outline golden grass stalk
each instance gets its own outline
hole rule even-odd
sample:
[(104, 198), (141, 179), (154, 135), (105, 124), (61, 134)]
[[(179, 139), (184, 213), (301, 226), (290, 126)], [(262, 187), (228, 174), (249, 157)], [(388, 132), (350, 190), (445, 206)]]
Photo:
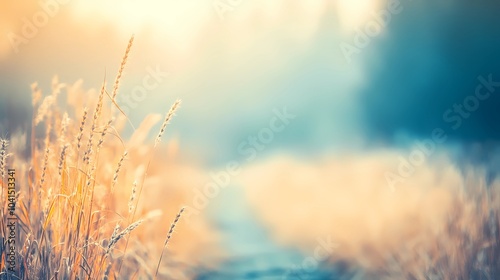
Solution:
[(81, 141), (83, 136), (83, 132), (84, 130), (87, 117), (88, 112), (88, 108), (86, 107), (85, 106), (84, 110), (78, 133), (77, 138), (77, 149), (80, 150), (81, 146)]
[(107, 132), (111, 125), (113, 121), (113, 119), (112, 119), (108, 121), (108, 122), (104, 127), (101, 133), (101, 136), (98, 142), (97, 146), (97, 150), (100, 150), (104, 142), (104, 137), (106, 136)]
[(49, 157), (50, 149), (47, 147), (46, 146), (44, 157), (44, 159), (42, 171), (40, 179), (40, 188), (41, 190), (44, 184), (47, 172), (49, 161)]
[[(143, 221), (144, 220), (139, 220), (134, 223), (133, 223), (123, 230), (124, 231), (119, 232), (119, 224), (116, 225), (105, 252), (104, 255), (103, 261), (109, 257), (113, 249), (119, 240), (131, 232), (140, 225)], [(106, 268), (104, 272), (103, 279), (109, 279), (109, 275), (111, 270), (111, 266), (112, 266), (111, 262), (108, 262)]]
[(121, 232), (115, 234), (115, 231), (112, 237), (111, 236), (110, 241), (106, 249), (105, 255), (109, 255), (109, 254), (119, 240), (131, 232), (139, 226), (143, 221), (144, 220), (139, 220), (131, 224)]
[(169, 123), (171, 119), (175, 114), (176, 110), (177, 110), (181, 103), (181, 100), (177, 99), (171, 107), (167, 114), (159, 132), (155, 140), (155, 147), (161, 140), (161, 138), (166, 129), (166, 128)]
[(156, 270), (155, 274), (155, 278), (156, 278), (159, 270), (163, 255), (164, 250), (167, 246), (170, 240), (174, 230), (182, 214), (185, 209), (186, 208), (182, 207), (177, 215), (175, 219), (172, 223), (168, 232), (163, 246), (161, 252), (160, 256)]
[(121, 62), (117, 76), (114, 83), (112, 94), (112, 98), (113, 102), (115, 100), (118, 93), (120, 82), (126, 64), (133, 44), (134, 39), (134, 35), (130, 37), (126, 50)]
[(118, 176), (119, 174), (124, 161), (128, 154), (128, 151), (125, 151), (121, 157), (117, 165), (117, 167), (114, 173), (112, 183), (111, 192), (113, 193), (117, 182), (118, 180)]
[(90, 163), (90, 158), (92, 154), (93, 150), (93, 136), (96, 131), (103, 104), (104, 85), (103, 85), (100, 93), (99, 98), (94, 111), (92, 124), (87, 144), (87, 149), (84, 154), (83, 161), (89, 163)]
[[(155, 142), (153, 148), (151, 151), (148, 163), (146, 169), (145, 174), (142, 178), (141, 186), (140, 186), (137, 198), (137, 202), (133, 210), (131, 217), (132, 221), (134, 219), (139, 201), (147, 174), (148, 174), (152, 159), (153, 159), (155, 149), (159, 143), (162, 136), (167, 126), (181, 102), (181, 100), (177, 99), (171, 107), (167, 114), (158, 134), (156, 138), (155, 137)], [(126, 251), (128, 247), (128, 239), (127, 241), (124, 249), (126, 253)], [(121, 271), (121, 263), (119, 269), (118, 271)], [(183, 210), (182, 208), (181, 213)]]
[(62, 174), (62, 170), (64, 165), (64, 162), (66, 158), (66, 153), (69, 146), (67, 143), (62, 149), (59, 160), (58, 168), (59, 172), (59, 176), (63, 175)]

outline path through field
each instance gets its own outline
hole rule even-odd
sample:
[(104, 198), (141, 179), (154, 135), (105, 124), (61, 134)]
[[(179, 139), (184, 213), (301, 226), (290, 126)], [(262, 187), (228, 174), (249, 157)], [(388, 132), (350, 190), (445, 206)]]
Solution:
[(213, 223), (220, 230), (225, 249), (233, 256), (216, 271), (206, 271), (199, 275), (197, 279), (229, 279), (319, 279), (341, 279), (332, 275), (333, 273), (316, 269), (309, 271), (296, 268), (308, 257), (293, 249), (281, 247), (274, 243), (265, 227), (258, 222), (245, 199), (243, 191), (235, 185), (224, 189), (212, 202), (214, 206), (208, 211)]

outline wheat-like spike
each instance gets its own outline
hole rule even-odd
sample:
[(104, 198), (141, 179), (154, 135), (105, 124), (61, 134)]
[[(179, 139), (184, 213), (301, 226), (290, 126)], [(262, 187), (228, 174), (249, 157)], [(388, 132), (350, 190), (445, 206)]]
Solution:
[(83, 159), (84, 162), (90, 163), (90, 156), (92, 155), (93, 149), (93, 139), (94, 129), (94, 125), (92, 125), (92, 128), (90, 132), (89, 137), (87, 144), (87, 149), (84, 154)]
[[(111, 119), (104, 128), (102, 132), (101, 131), (101, 136), (99, 140), (98, 144), (96, 148), (96, 153), (98, 156), (101, 147), (104, 141), (104, 136), (106, 135), (108, 127), (109, 127), (112, 121)], [(97, 162), (94, 162), (91, 170), (89, 179), (87, 182), (87, 187), (89, 187), (95, 170), (96, 170), (96, 166)], [(86, 159), (89, 164), (91, 163), (90, 156), (92, 153), (92, 144), (90, 147), (89, 153), (87, 153), (87, 157)]]
[(119, 223), (117, 223), (114, 229), (111, 237), (110, 240), (114, 239), (118, 233), (120, 229), (120, 227)]
[(93, 151), (92, 138), (93, 133), (91, 132), (88, 143), (87, 144), (87, 149), (84, 154), (83, 158), (83, 162), (91, 163), (90, 162), (90, 157)]
[(8, 141), (4, 139), (0, 139), (0, 174), (3, 179), (5, 176), (6, 158), (7, 160), (8, 155), (7, 153)]
[(175, 102), (171, 107), (167, 114), (160, 130), (155, 140), (155, 142), (154, 146), (156, 147), (157, 145), (160, 141), (163, 134), (164, 133), (167, 126), (171, 119), (174, 115), (176, 111), (180, 105), (181, 104), (181, 100), (179, 99), (175, 101)]
[(114, 192), (114, 189), (117, 182), (119, 173), (121, 169), (123, 162), (128, 154), (128, 151), (125, 151), (119, 161), (113, 177), (111, 192)]
[(155, 277), (157, 276), (162, 259), (164, 249), (167, 247), (168, 243), (171, 238), (173, 232), (182, 214), (185, 209), (185, 207), (182, 207), (177, 215), (175, 219), (171, 225), (162, 249), (159, 261), (157, 267), (155, 275)]
[(93, 118), (92, 131), (94, 131), (96, 127), (97, 123), (102, 111), (103, 104), (103, 100), (105, 89), (105, 83), (103, 83), (98, 99), (98, 101), (95, 109)]
[[(93, 164), (92, 164), (90, 172), (89, 171), (88, 176), (86, 184), (87, 189), (89, 188), (92, 182), (93, 179), (94, 181), (94, 173), (96, 169), (96, 164), (94, 161)], [(90, 164), (90, 161), (89, 162)]]
[(59, 176), (61, 176), (65, 158), (66, 158), (66, 152), (69, 146), (67, 143), (63, 148), (60, 155), (58, 168), (59, 172)]
[(106, 255), (110, 255), (109, 254), (118, 241), (123, 237), (128, 234), (133, 230), (139, 226), (143, 221), (144, 220), (138, 220), (130, 225), (121, 232), (117, 234), (112, 238), (111, 238), (106, 250)]
[[(115, 239), (118, 234), (119, 234), (120, 226), (119, 222), (117, 222), (112, 234), (110, 238), (110, 242)], [(109, 254), (109, 252), (107, 249), (105, 255)], [(106, 248), (109, 248), (109, 244), (111, 243), (108, 243), (108, 247)]]
[[(107, 280), (110, 272), (111, 266), (111, 262), (108, 262), (103, 276), (103, 280)], [(120, 227), (119, 223), (117, 223), (115, 227), (111, 236), (110, 241), (115, 239), (118, 234)], [(108, 254), (111, 252), (107, 249), (105, 255), (108, 256)], [(107, 245), (109, 246), (109, 244)]]
[(130, 37), (125, 53), (122, 59), (118, 73), (114, 83), (112, 94), (112, 100), (114, 101), (117, 95), (121, 77), (122, 77), (124, 69), (128, 59), (128, 57), (132, 47), (134, 39), (134, 35)]
[(113, 119), (112, 119), (108, 121), (108, 122), (103, 129), (102, 133), (101, 131), (101, 136), (98, 142), (97, 149), (98, 152), (102, 146), (104, 139), (105, 135), (106, 137), (107, 131), (111, 125), (113, 121)]
[(96, 169), (97, 162), (92, 162), (90, 159), (90, 154), (92, 154), (92, 146), (91, 144), (89, 151), (84, 155), (83, 160), (84, 162), (87, 161), (87, 164), (91, 166), (90, 171), (91, 172), (87, 173), (87, 185), (86, 183), (87, 190), (90, 186), (90, 185), (94, 179), (94, 173)]
[(40, 180), (40, 187), (42, 187), (45, 181), (46, 172), (48, 164), (49, 156), (50, 149), (47, 147), (45, 151), (44, 162), (42, 170), (42, 174)]
[(132, 213), (132, 212), (134, 208), (134, 201), (136, 196), (137, 186), (137, 181), (134, 181), (132, 189), (132, 192), (129, 201), (128, 206), (129, 210), (129, 214)]
[[(99, 140), (98, 144), (96, 148), (96, 154), (98, 155), (102, 146), (103, 142), (104, 142), (104, 138), (107, 132), (107, 130), (113, 121), (114, 120), (109, 120), (105, 127), (104, 127), (102, 133), (101, 131), (101, 136)], [(91, 186), (90, 185), (91, 180), (93, 179), (92, 177), (96, 168), (96, 162), (94, 162), (90, 173), (91, 174), (88, 181), (87, 182), (87, 187)], [(90, 156), (92, 152), (92, 146), (89, 148), (91, 148), (88, 154), (87, 155), (87, 160), (90, 165)]]
[(84, 154), (83, 161), (89, 163), (90, 157), (92, 153), (93, 149), (92, 150), (93, 142), (93, 135), (97, 127), (97, 124), (99, 119), (102, 106), (103, 102), (103, 97), (105, 89), (104, 83), (102, 87), (100, 93), (98, 102), (94, 111), (92, 124), (90, 133), (89, 138), (87, 144), (87, 149)]
[(185, 209), (185, 207), (182, 207), (177, 215), (175, 219), (171, 225), (170, 229), (167, 235), (167, 237), (164, 244), (164, 248), (166, 247), (172, 235), (173, 231), (181, 216)]
[(83, 116), (81, 121), (77, 138), (77, 147), (79, 151), (81, 147), (81, 140), (83, 136), (83, 133), (87, 117), (88, 112), (88, 108), (86, 106), (84, 109)]

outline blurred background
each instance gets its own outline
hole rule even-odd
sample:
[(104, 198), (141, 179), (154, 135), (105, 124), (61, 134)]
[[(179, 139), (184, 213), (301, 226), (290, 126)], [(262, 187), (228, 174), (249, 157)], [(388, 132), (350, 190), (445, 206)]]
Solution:
[[(135, 34), (135, 41), (121, 84), (119, 104), (126, 109), (132, 125), (127, 126), (124, 136), (130, 135), (149, 113), (164, 113), (178, 97), (183, 103), (165, 136), (177, 141), (181, 155), (204, 171), (218, 186), (217, 194), (202, 207), (204, 199), (195, 190), (186, 205), (198, 209), (222, 236), (221, 246), (233, 257), (217, 270), (199, 273), (207, 279), (263, 271), (278, 277), (312, 253), (317, 239), (336, 226), (319, 219), (318, 213), (333, 211), (328, 204), (345, 202), (352, 206), (360, 196), (332, 197), (340, 194), (334, 191), (310, 197), (303, 193), (335, 189), (328, 178), (341, 170), (344, 175), (338, 184), (354, 190), (376, 181), (388, 171), (396, 173), (402, 157), (407, 158), (418, 141), (434, 140), (435, 148), (424, 163), (424, 178), (434, 178), (432, 165), (437, 163), (460, 170), (466, 165), (484, 166), (489, 180), (495, 179), (495, 167), (499, 165), (500, 109), (500, 2), (492, 0), (469, 1), (299, 0), (192, 0), (188, 1), (43, 0), (39, 1), (1, 1), (0, 9), (0, 134), (5, 135), (28, 130), (32, 114), (30, 85), (36, 81), (47, 95), (54, 75), (70, 85), (82, 78), (84, 88), (99, 88), (104, 78), (112, 83), (130, 35)], [(346, 208), (342, 209), (353, 220), (366, 212)], [(287, 204), (300, 207), (295, 213), (281, 212)], [(366, 201), (375, 200), (376, 195), (362, 192)], [(227, 167), (231, 162), (240, 168), (231, 174)], [(313, 221), (322, 229), (306, 230)], [(440, 134), (443, 141), (435, 141), (435, 133)], [(382, 212), (373, 219), (385, 220)], [(358, 182), (359, 177), (376, 179)], [(319, 278), (324, 277), (324, 271), (316, 271)], [(291, 196), (303, 202), (298, 206)], [(446, 181), (456, 182), (453, 174)], [(342, 224), (353, 232), (353, 225)], [(296, 221), (294, 226), (285, 226), (290, 221)]]

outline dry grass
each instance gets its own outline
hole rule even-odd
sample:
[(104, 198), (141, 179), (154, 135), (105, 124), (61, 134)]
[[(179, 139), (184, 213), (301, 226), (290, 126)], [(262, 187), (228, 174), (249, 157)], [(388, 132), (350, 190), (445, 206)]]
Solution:
[(480, 179), (466, 180), (463, 187), (454, 188), (450, 196), (452, 203), (445, 220), (435, 232), (422, 232), (403, 242), (398, 250), (394, 250), (379, 254), (384, 262), (379, 267), (371, 269), (370, 274), (378, 275), (383, 279), (414, 279), (485, 280), (500, 279), (500, 241), (498, 236), (500, 228), (500, 184), (488, 186)]
[[(133, 37), (129, 42), (110, 96), (104, 84), (99, 92), (82, 90), (79, 82), (69, 87), (54, 79), (51, 94), (43, 98), (40, 90), (36, 85), (32, 85), (34, 112), (29, 157), (22, 157), (23, 150), (9, 149), (7, 140), (0, 140), (0, 169), (3, 176), (5, 168), (16, 168), (17, 192), (16, 214), (18, 221), (18, 229), (16, 239), (16, 275), (10, 273), (11, 279), (145, 279), (173, 277), (181, 279), (187, 277), (170, 270), (174, 261), (169, 254), (169, 262), (160, 262), (163, 251), (160, 240), (166, 236), (168, 242), (172, 236), (174, 226), (179, 220), (179, 215), (170, 229), (164, 219), (154, 225), (149, 221), (160, 217), (163, 211), (154, 211), (158, 201), (147, 201), (152, 197), (141, 198), (142, 188), (149, 188), (149, 192), (157, 191), (160, 186), (154, 185), (165, 168), (178, 171), (179, 167), (172, 168), (172, 164), (154, 157), (155, 153), (163, 152), (163, 147), (156, 146), (168, 123), (162, 125), (158, 138), (152, 144), (144, 144), (149, 130), (157, 122), (148, 117), (127, 142), (118, 135), (127, 121), (125, 116), (115, 113), (117, 104), (113, 100), (117, 94), (124, 67), (132, 47)], [(159, 209), (171, 211), (186, 202), (188, 194), (173, 188), (164, 200), (168, 205)], [(0, 217), (7, 216), (6, 189), (7, 179), (2, 179)], [(0, 268), (3, 279), (9, 276), (6, 270), (6, 248), (0, 245)], [(0, 238), (7, 238), (6, 220), (2, 218), (0, 222)], [(191, 238), (190, 243), (197, 244), (192, 232), (184, 230), (179, 239)], [(58, 99), (63, 93), (67, 94), (67, 106), (62, 108)], [(179, 102), (167, 114), (168, 122), (174, 114)], [(22, 143), (22, 139), (14, 139), (9, 142)], [(187, 247), (181, 244), (177, 249)]]
[(246, 188), (248, 196), (257, 210), (262, 220), (273, 230), (277, 241), (290, 246), (300, 246), (306, 256), (313, 256), (319, 239), (331, 238), (338, 246), (329, 257), (326, 267), (336, 267), (341, 263), (354, 274), (361, 271), (362, 279), (500, 279), (500, 181), (487, 185), (478, 172), (462, 173), (447, 160), (441, 160), (418, 167), (414, 174), (392, 192), (384, 177), (384, 172), (397, 170), (398, 154), (389, 152), (378, 153), (329, 158), (321, 161), (307, 162), (288, 157), (271, 159), (266, 164), (255, 164), (243, 172), (241, 182)]

